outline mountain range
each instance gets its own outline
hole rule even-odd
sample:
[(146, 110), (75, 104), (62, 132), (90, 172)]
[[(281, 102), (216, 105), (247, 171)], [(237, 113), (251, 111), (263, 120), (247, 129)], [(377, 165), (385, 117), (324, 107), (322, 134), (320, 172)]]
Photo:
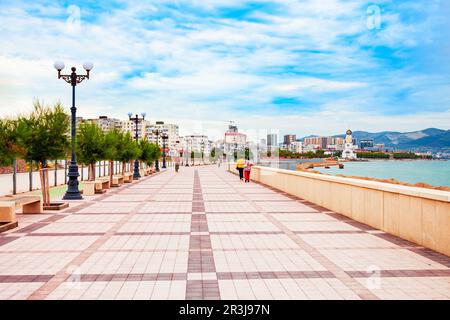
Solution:
[[(383, 131), (384, 132), (373, 133), (362, 131), (357, 131), (353, 132), (353, 138), (356, 138), (358, 142), (364, 139), (372, 139), (376, 145), (383, 143), (387, 148), (397, 150), (421, 152), (425, 152), (429, 151), (436, 152), (450, 152), (450, 130), (445, 130), (434, 128), (429, 128), (424, 130), (409, 132)], [(336, 135), (333, 137), (345, 137), (345, 135)]]

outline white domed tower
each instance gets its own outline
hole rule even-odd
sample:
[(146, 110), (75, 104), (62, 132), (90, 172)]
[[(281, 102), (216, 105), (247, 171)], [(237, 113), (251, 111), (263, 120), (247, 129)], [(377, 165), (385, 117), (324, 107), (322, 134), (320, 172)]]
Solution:
[(346, 132), (346, 135), (344, 149), (342, 153), (342, 158), (344, 159), (348, 159), (352, 160), (357, 158), (356, 153), (353, 151), (358, 147), (354, 145), (353, 144), (352, 132), (349, 128)]

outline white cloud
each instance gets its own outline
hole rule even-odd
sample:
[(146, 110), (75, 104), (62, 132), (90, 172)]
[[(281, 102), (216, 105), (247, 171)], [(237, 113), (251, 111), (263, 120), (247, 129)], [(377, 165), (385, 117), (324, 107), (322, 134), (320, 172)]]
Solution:
[[(389, 125), (450, 127), (445, 95), (449, 83), (437, 77), (411, 75), (409, 70), (387, 68), (366, 49), (360, 46), (386, 46), (393, 49), (415, 47), (429, 34), (432, 15), (417, 24), (405, 23), (395, 11), (382, 13), (387, 28), (377, 33), (367, 32), (364, 2), (354, 0), (298, 1), (289, 0), (265, 1), (278, 4), (283, 10), (273, 12), (257, 10), (250, 13), (250, 17), (263, 23), (218, 17), (223, 8), (243, 7), (252, 1), (178, 0), (169, 9), (161, 5), (168, 1), (138, 2), (122, 2), (126, 9), (114, 8), (102, 13), (82, 5), (80, 30), (76, 33), (67, 32), (66, 20), (68, 16), (66, 8), (55, 5), (27, 4), (1, 7), (0, 82), (0, 115), (30, 109), (32, 98), (38, 97), (50, 102), (60, 100), (69, 107), (70, 103), (69, 87), (56, 77), (52, 64), (55, 59), (64, 60), (67, 66), (80, 66), (86, 59), (95, 63), (91, 79), (77, 88), (77, 102), (81, 116), (107, 115), (124, 118), (128, 111), (145, 111), (155, 120), (173, 119), (185, 126), (184, 131), (196, 130), (203, 121), (209, 129), (231, 119), (239, 120), (244, 126), (265, 128), (272, 123), (275, 115), (279, 117), (280, 129), (294, 132), (324, 130), (340, 131), (341, 121), (354, 122), (368, 128), (387, 129)], [(404, 90), (412, 87), (416, 104), (427, 102), (422, 114), (383, 116), (386, 110), (401, 108), (390, 101), (393, 89)], [(284, 109), (270, 103), (277, 97), (297, 98), (315, 105), (315, 111)], [(29, 14), (26, 9), (31, 9), (39, 14)], [(196, 14), (192, 8), (203, 10)]]

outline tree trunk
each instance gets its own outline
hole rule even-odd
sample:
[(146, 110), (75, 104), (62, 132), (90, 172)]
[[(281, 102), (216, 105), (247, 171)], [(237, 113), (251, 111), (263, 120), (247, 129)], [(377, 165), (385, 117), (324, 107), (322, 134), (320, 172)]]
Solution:
[(122, 165), (122, 175), (126, 174), (125, 173), (126, 167), (126, 162), (123, 162)]
[(45, 206), (50, 205), (50, 200), (49, 183), (48, 168), (41, 168), (40, 170), (39, 168), (41, 186), (41, 190), (43, 198), (43, 205)]
[(90, 181), (95, 181), (96, 175), (95, 165), (97, 164), (93, 163), (91, 165), (91, 178), (92, 180)]
[(109, 162), (109, 171), (110, 183), (112, 186), (113, 182), (113, 162), (111, 159)]

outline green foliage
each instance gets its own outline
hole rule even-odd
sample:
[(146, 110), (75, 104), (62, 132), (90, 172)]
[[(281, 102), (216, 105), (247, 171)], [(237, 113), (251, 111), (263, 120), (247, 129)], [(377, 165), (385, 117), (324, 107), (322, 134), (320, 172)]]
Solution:
[(141, 150), (140, 149), (137, 143), (133, 138), (130, 133), (131, 132), (128, 132), (120, 134), (118, 141), (117, 148), (117, 160), (122, 162), (123, 163), (129, 162), (140, 157)]
[(279, 153), (280, 157), (285, 158), (306, 158), (310, 159), (317, 158), (325, 158), (329, 155), (325, 155), (325, 151), (323, 150), (317, 150), (316, 152), (312, 151), (309, 151), (305, 153), (295, 153), (290, 151), (284, 150), (280, 150)]
[(0, 119), (0, 166), (8, 166), (12, 164), (15, 157), (25, 152), (18, 144), (20, 141), (21, 136), (19, 134), (18, 129), (17, 122), (13, 120), (4, 120)]
[(158, 144), (151, 143), (150, 145), (151, 147), (151, 161), (152, 163), (156, 161), (156, 160), (161, 158), (161, 153), (162, 155), (161, 149)]
[(394, 160), (395, 159), (416, 159), (420, 157), (414, 153), (393, 153)]
[(140, 155), (139, 160), (148, 165), (152, 165), (150, 164), (156, 159), (153, 159), (153, 153), (152, 144), (146, 140), (141, 140), (139, 144), (139, 147), (141, 151)]
[(249, 160), (253, 159), (253, 154), (249, 148), (245, 148), (245, 153), (244, 158)]
[(107, 132), (104, 137), (104, 155), (105, 159), (112, 161), (114, 161), (118, 160), (118, 152), (119, 142), (121, 138), (122, 133), (118, 130), (116, 129), (112, 129)]
[(24, 150), (23, 156), (26, 161), (36, 161), (42, 167), (46, 167), (48, 159), (58, 159), (64, 157), (69, 146), (69, 127), (70, 129), (69, 117), (64, 111), (63, 107), (58, 103), (51, 107), (42, 105), (39, 101), (34, 101), (34, 110), (30, 115), (18, 117), (17, 129), (21, 138), (20, 143)]
[(219, 149), (214, 147), (211, 151), (210, 154), (210, 159), (213, 161), (215, 161), (224, 157), (224, 153), (223, 150)]
[(94, 164), (99, 161), (105, 159), (105, 135), (101, 129), (96, 124), (92, 123), (83, 123), (78, 127), (77, 132), (77, 157), (80, 162), (86, 165)]
[(357, 153), (357, 158), (376, 159), (388, 159), (390, 158), (390, 154), (381, 152), (361, 152)]

